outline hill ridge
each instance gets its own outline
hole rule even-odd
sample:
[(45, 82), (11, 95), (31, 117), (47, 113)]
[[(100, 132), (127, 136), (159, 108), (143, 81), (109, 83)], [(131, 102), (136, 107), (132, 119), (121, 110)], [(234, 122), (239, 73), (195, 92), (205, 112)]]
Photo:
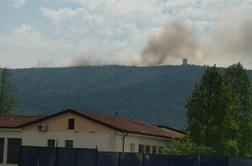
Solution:
[[(178, 129), (184, 129), (186, 125), (185, 118), (185, 100), (191, 93), (194, 84), (200, 77), (206, 66), (190, 65), (186, 66), (168, 65), (148, 67), (135, 67), (127, 66), (111, 65), (109, 66), (94, 66), (50, 68), (11, 69), (12, 76), (11, 80), (16, 87), (15, 96), (18, 101), (19, 106), (15, 111), (16, 114), (48, 114), (57, 112), (69, 108), (84, 108), (90, 111), (100, 112), (112, 115), (116, 113), (120, 116), (143, 121), (155, 124), (166, 125)], [(249, 71), (251, 77), (252, 71)]]

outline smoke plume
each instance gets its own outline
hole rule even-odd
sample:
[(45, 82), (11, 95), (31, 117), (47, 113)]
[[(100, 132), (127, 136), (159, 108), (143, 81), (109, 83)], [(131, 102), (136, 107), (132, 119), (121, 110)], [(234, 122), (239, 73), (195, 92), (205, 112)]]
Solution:
[(151, 37), (148, 41), (146, 45), (143, 49), (141, 53), (141, 57), (140, 64), (142, 65), (149, 66), (153, 66), (161, 64), (163, 64), (168, 61), (172, 61), (175, 58), (180, 59), (186, 56), (186, 57), (190, 56), (190, 59), (197, 60), (198, 60), (197, 55), (198, 48), (199, 48), (197, 39), (194, 35), (194, 29), (181, 23), (175, 21), (171, 23), (166, 25), (158, 32)]
[(206, 62), (210, 62), (214, 63), (214, 61), (216, 61), (220, 63), (226, 63), (226, 65), (231, 65), (229, 64), (240, 62), (246, 66), (252, 67), (251, 65), (252, 59), (252, 17), (248, 16), (244, 18), (244, 15), (243, 17), (237, 18), (227, 21), (225, 21), (216, 26), (215, 30), (212, 36), (208, 42), (204, 43), (204, 48), (201, 49), (204, 53), (204, 57)]
[(234, 63), (240, 62), (246, 66), (251, 68), (252, 56), (252, 18), (250, 10), (249, 12), (240, 12), (242, 15), (233, 14), (227, 16), (233, 19), (224, 19), (217, 22), (212, 30), (206, 35), (202, 35), (199, 30), (188, 25), (178, 22), (173, 22), (164, 26), (160, 31), (152, 35), (147, 42), (141, 53), (139, 64), (144, 66), (164, 64), (168, 63), (169, 64), (180, 61), (183, 58), (188, 58), (192, 64), (216, 64), (222, 66), (227, 66)]
[(42, 59), (44, 60), (38, 60), (37, 64), (33, 67), (37, 68), (41, 68), (50, 67), (54, 65), (54, 62), (52, 60), (48, 60)]
[(232, 13), (228, 13), (227, 16), (219, 18), (219, 21), (215, 21), (211, 26), (210, 30), (204, 31), (203, 28), (196, 25), (183, 23), (184, 22), (174, 21), (167, 24), (154, 34), (152, 34), (145, 44), (139, 55), (132, 55), (132, 52), (122, 52), (128, 48), (121, 48), (111, 53), (106, 53), (106, 55), (100, 56), (103, 54), (88, 56), (82, 52), (79, 57), (75, 58), (71, 64), (71, 66), (80, 65), (96, 65), (117, 64), (124, 65), (147, 66), (154, 66), (162, 64), (169, 64), (180, 63), (182, 58), (188, 58), (190, 63), (202, 65), (207, 64), (211, 65), (215, 64), (219, 66), (227, 66), (240, 61), (245, 66), (251, 68), (252, 64), (252, 16), (251, 9), (248, 10), (236, 11)]

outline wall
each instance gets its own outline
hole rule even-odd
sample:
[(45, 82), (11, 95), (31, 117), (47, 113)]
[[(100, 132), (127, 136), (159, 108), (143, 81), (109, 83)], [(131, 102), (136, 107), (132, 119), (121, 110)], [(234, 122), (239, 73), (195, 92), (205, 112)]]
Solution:
[[(83, 132), (94, 132), (92, 131), (103, 133), (111, 132), (114, 131), (110, 128), (95, 122), (86, 118), (81, 117), (81, 116), (68, 112), (64, 113), (54, 117), (53, 117), (43, 121), (43, 122), (47, 124), (48, 128), (48, 131), (53, 132), (66, 132), (70, 133)], [(24, 133), (25, 132), (37, 131), (37, 124), (33, 124), (23, 128)], [(68, 119), (75, 119), (75, 129), (73, 130), (68, 130)]]
[[(65, 147), (65, 140), (74, 140), (74, 147), (89, 148), (94, 148), (98, 147), (98, 149), (103, 150), (113, 150), (113, 145), (112, 140), (114, 136), (114, 130), (90, 120), (77, 115), (72, 113), (67, 113), (45, 120), (43, 123), (47, 124), (48, 128), (48, 132), (39, 132), (38, 130), (37, 123), (26, 127), (22, 130), (24, 136), (23, 145), (43, 146), (47, 146), (47, 139), (55, 139), (57, 143), (58, 147)], [(68, 119), (75, 119), (75, 130), (69, 130), (68, 128)]]
[[(96, 150), (80, 149), (66, 149), (68, 148), (61, 149), (55, 148), (49, 150), (56, 152), (55, 155), (48, 153), (44, 153), (40, 154), (37, 152), (46, 151), (48, 152), (49, 149), (42, 149), (37, 147), (26, 147), (22, 149), (22, 153), (21, 165), (27, 165), (34, 166), (38, 164), (41, 165), (47, 166), (51, 165), (56, 166), (91, 166), (252, 166), (252, 158), (246, 157), (234, 158), (230, 157), (216, 156), (209, 156), (175, 155), (154, 155), (146, 154), (120, 153), (113, 153), (97, 152)], [(71, 156), (71, 158), (67, 158), (63, 156)], [(49, 157), (51, 160), (47, 161)], [(82, 155), (75, 155), (80, 154)], [(57, 162), (53, 161), (56, 160)]]
[[(164, 138), (162, 139), (163, 138), (158, 138), (158, 139), (155, 137), (141, 135), (133, 134), (129, 134), (125, 139), (125, 144), (126, 144), (125, 148), (125, 152), (138, 152), (138, 148), (139, 144), (146, 145), (144, 146), (149, 145), (151, 147), (150, 151), (152, 151), (152, 147), (155, 146), (158, 148), (160, 147), (164, 147), (168, 144), (167, 143), (168, 140)], [(131, 143), (134, 143), (135, 145), (135, 151), (131, 151), (130, 146)]]

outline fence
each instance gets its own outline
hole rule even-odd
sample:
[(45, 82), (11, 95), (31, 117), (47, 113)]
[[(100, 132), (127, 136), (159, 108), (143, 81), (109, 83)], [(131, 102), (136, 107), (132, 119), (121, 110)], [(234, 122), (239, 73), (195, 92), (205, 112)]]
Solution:
[(252, 158), (237, 158), (202, 156), (181, 156), (159, 155), (142, 154), (134, 153), (123, 153), (103, 152), (99, 152), (95, 149), (82, 149), (60, 148), (31, 147), (23, 146), (21, 150), (20, 155), (19, 166), (252, 166)]

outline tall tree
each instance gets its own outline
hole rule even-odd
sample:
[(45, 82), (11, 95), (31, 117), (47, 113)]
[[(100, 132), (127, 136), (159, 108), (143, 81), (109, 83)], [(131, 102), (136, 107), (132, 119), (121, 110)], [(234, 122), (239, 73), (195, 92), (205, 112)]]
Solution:
[(192, 141), (194, 143), (212, 148), (216, 151), (216, 154), (225, 155), (238, 155), (237, 141), (232, 138), (232, 134), (238, 129), (238, 126), (232, 118), (234, 113), (233, 102), (231, 95), (231, 86), (224, 83), (222, 74), (220, 73), (219, 69), (214, 66), (206, 69), (201, 79), (195, 86), (193, 90), (192, 96), (189, 97), (186, 104), (188, 120), (188, 129), (189, 137)]
[(240, 155), (252, 155), (252, 141), (251, 143), (252, 135), (252, 100), (251, 85), (249, 77), (246, 70), (243, 67), (240, 63), (233, 65), (229, 67), (224, 71), (224, 75), (225, 83), (227, 84), (231, 84), (232, 96), (235, 106), (235, 115), (234, 119), (239, 126), (239, 130), (236, 135), (238, 142), (240, 153)]
[(14, 88), (10, 81), (10, 78), (11, 74), (7, 68), (6, 68), (1, 71), (0, 80), (0, 114), (4, 115), (5, 114), (11, 114), (12, 110), (15, 109), (16, 105), (16, 101), (13, 96), (12, 93)]
[(200, 146), (192, 142), (187, 138), (186, 137), (181, 140), (172, 139), (168, 144), (166, 148), (163, 149), (163, 153), (173, 155), (207, 155), (211, 155), (215, 154), (215, 151), (211, 148), (200, 145), (202, 146)]

